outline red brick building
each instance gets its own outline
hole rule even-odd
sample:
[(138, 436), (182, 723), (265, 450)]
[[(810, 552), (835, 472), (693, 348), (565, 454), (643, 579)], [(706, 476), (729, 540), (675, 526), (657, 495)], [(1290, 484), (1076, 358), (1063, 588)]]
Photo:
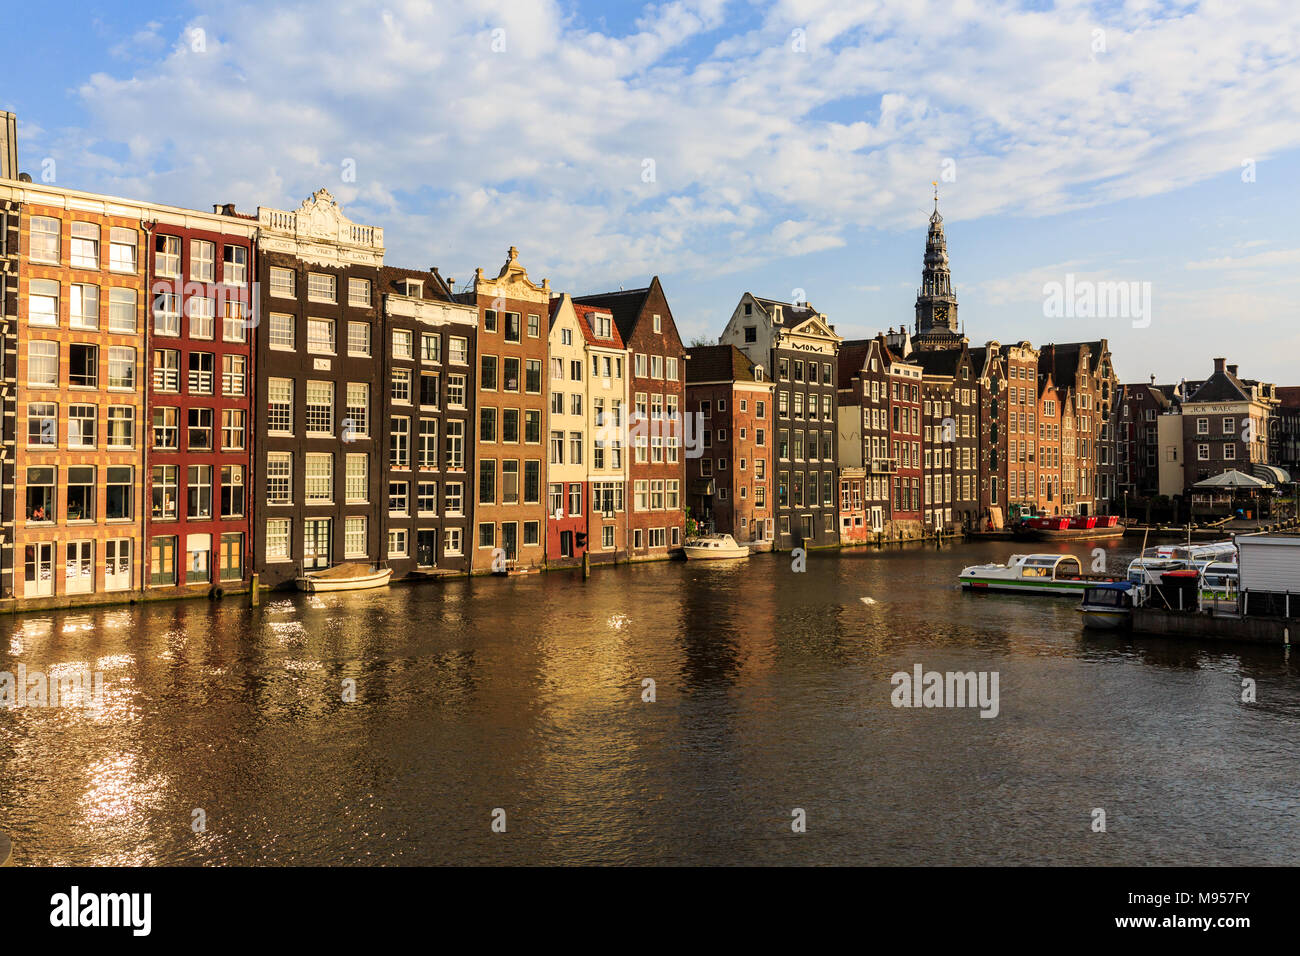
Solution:
[(753, 543), (770, 548), (773, 536), (772, 477), (770, 469), (773, 383), (742, 351), (731, 345), (693, 347), (687, 350), (685, 409), (699, 423), (700, 455), (686, 457), (687, 500), (693, 517), (717, 532), (731, 534), (738, 543)]
[(629, 419), (629, 481), (632, 491), (632, 508), (629, 519), (631, 561), (667, 557), (682, 546), (685, 528), (685, 466), (681, 413), (684, 403), (686, 354), (657, 275), (646, 288), (576, 297), (573, 302), (609, 309), (632, 359), (632, 410)]

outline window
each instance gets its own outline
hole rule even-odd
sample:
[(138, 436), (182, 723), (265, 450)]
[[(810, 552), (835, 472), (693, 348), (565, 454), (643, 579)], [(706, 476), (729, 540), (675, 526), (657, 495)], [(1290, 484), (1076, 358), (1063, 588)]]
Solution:
[(26, 475), (26, 518), (28, 522), (53, 522), (55, 518), (55, 467), (41, 466), (39, 467), (28, 467)]
[(69, 384), (74, 387), (98, 388), (98, 346), (76, 343), (71, 343), (69, 347)]
[(74, 268), (99, 269), (100, 228), (97, 224), (74, 221), (71, 225), (70, 263)]
[(187, 450), (211, 450), (212, 446), (213, 416), (213, 408), (189, 408), (187, 414)]
[(513, 343), (517, 343), (521, 341), (521, 325), (519, 313), (507, 312), (503, 314), (505, 322), (504, 335), (505, 341)]
[(181, 278), (181, 241), (179, 237), (173, 236), (157, 235), (155, 239), (155, 266), (154, 270), (157, 275), (175, 278)]
[[(96, 443), (98, 405), (73, 404), (68, 407), (68, 448), (94, 448)], [(31, 430), (31, 423), (29, 418), (29, 437)]]
[(248, 324), (245, 319), (245, 308), (243, 303), (228, 299), (223, 302), (223, 340), (227, 342), (246, 342)]
[(412, 371), (408, 369), (393, 369), (391, 378), (390, 393), (391, 400), (395, 403), (410, 404), (411, 398)]
[(387, 537), (388, 539), (388, 556), (394, 558), (399, 558), (407, 556), (408, 550), (408, 532), (403, 529), (389, 529)]
[(524, 502), (528, 504), (541, 504), (541, 461), (531, 459), (524, 462)]
[(238, 450), (245, 448), (246, 414), (245, 410), (228, 408), (222, 410), (222, 450)]
[(57, 327), (60, 309), (60, 286), (58, 281), (33, 278), (29, 283), (28, 310), (28, 325), (52, 327)]
[(368, 553), (367, 530), (367, 519), (363, 516), (350, 516), (345, 518), (344, 533), (344, 541), (345, 557), (351, 558), (366, 557)]
[(346, 402), (344, 426), (346, 431), (345, 440), (368, 437), (368, 428), (369, 384), (349, 382), (346, 388)]
[(54, 342), (37, 340), (28, 343), (28, 385), (32, 387), (58, 387), (59, 362), (58, 344)]
[(411, 330), (392, 330), (392, 357), (396, 359), (413, 360), (413, 335)]
[(137, 298), (135, 289), (114, 288), (109, 291), (109, 332), (133, 334), (137, 331)]
[(268, 344), (271, 349), (292, 351), (296, 348), (295, 323), (295, 318), (291, 315), (276, 313), (271, 313), (269, 319), (269, 327)]
[(438, 432), (436, 419), (421, 418), (419, 424), (419, 432), (418, 463), (421, 468), (437, 468)]
[(496, 459), (480, 459), (479, 476), (479, 504), (496, 504)]
[(195, 351), (188, 354), (188, 372), (187, 389), (190, 394), (200, 394), (209, 395), (213, 393), (214, 385), (214, 354), (209, 352), (201, 352)]
[(519, 464), (518, 460), (502, 460), (501, 465), (501, 503), (507, 505), (518, 504), (520, 499)]
[(211, 581), (209, 564), (210, 560), (211, 538), (210, 534), (191, 534), (186, 537), (186, 584), (205, 583)]
[(291, 530), (291, 519), (269, 519), (266, 524), (265, 549), (267, 562), (291, 560), (290, 546)]
[(66, 516), (68, 521), (93, 521), (95, 517), (96, 491), (96, 469), (92, 466), (72, 466), (67, 469), (67, 509)]
[(307, 351), (316, 354), (334, 354), (335, 348), (335, 324), (332, 319), (314, 318), (307, 318)]
[(389, 515), (407, 516), (409, 509), (409, 483), (404, 481), (389, 482)]
[(368, 279), (350, 278), (348, 282), (348, 304), (354, 307), (369, 308), (371, 304), (371, 284)]
[(173, 536), (152, 537), (150, 544), (150, 584), (154, 586), (174, 585), (176, 581), (177, 567), (177, 539)]
[(519, 443), (519, 409), (511, 408), (502, 409), (501, 440), (506, 443)]
[(540, 334), (540, 320), (538, 314), (529, 314), (527, 319), (528, 323), (528, 336), (534, 338), (538, 338)]
[(99, 289), (97, 285), (73, 283), (70, 287), (70, 328), (94, 330), (98, 328), (99, 321)]
[(347, 454), (345, 460), (345, 498), (348, 503), (363, 503), (368, 501), (368, 456), (364, 454)]
[(27, 407), (28, 425), (27, 446), (46, 446), (52, 448), (57, 446), (58, 432), (57, 405), (53, 403), (30, 403)]
[[(273, 296), (291, 298), (295, 297), (295, 274), (292, 269), (271, 267), (270, 272), (270, 291)], [(286, 543), (288, 533), (286, 528)]]
[(179, 336), (181, 331), (180, 314), (180, 297), (172, 293), (159, 293), (154, 296), (154, 331), (156, 335)]
[(247, 357), (242, 355), (226, 354), (222, 356), (222, 395), (238, 397), (246, 394), (246, 369)]
[(307, 453), (304, 462), (305, 486), (305, 500), (309, 503), (333, 502), (333, 455), (329, 453)]
[(107, 443), (109, 448), (132, 448), (134, 444), (135, 409), (130, 406), (110, 406), (108, 410), (107, 433)]
[(293, 435), (293, 383), (292, 379), (272, 378), (268, 380), (268, 434)]
[(151, 514), (153, 518), (159, 520), (177, 518), (178, 486), (178, 470), (176, 465), (154, 465), (152, 469), (151, 487), (152, 491)]
[(453, 374), (448, 376), (447, 389), (447, 402), (450, 409), (465, 409), (466, 391), (466, 377), (462, 374)]
[(468, 340), (464, 337), (451, 336), (448, 343), (449, 353), (449, 361), (453, 363), (464, 364), (468, 364)]
[[(450, 420), (445, 423), (446, 430), (445, 453), (445, 464), (448, 469), (456, 470), (464, 468), (464, 421)], [(448, 495), (450, 495), (452, 486), (448, 484)]]
[(290, 504), (292, 500), (292, 452), (267, 452), (266, 480), (267, 498), (269, 504)]
[(426, 363), (440, 363), (442, 356), (441, 346), (442, 340), (441, 335), (436, 333), (421, 333), (421, 362)]
[(60, 220), (47, 217), (32, 217), (30, 224), (30, 242), (29, 257), (33, 261), (59, 264), (61, 255), (60, 240)]
[(187, 518), (210, 518), (212, 514), (212, 465), (189, 465), (187, 477)]
[(178, 409), (174, 407), (160, 406), (155, 406), (152, 412), (153, 447), (159, 449), (179, 449), (178, 414)]
[(228, 465), (221, 468), (221, 517), (243, 517), (245, 510), (245, 494), (244, 467), (240, 465)]
[(448, 482), (445, 487), (445, 511), (447, 515), (461, 515), (463, 511), (463, 484), (459, 482)]
[(309, 381), (306, 384), (306, 420), (305, 429), (308, 435), (329, 436), (333, 433), (334, 393), (333, 382)]
[(248, 249), (242, 246), (226, 245), (223, 251), (223, 283), (227, 285), (241, 285), (247, 282)]
[(390, 466), (397, 468), (410, 468), (410, 419), (405, 417), (391, 417), (390, 422), (390, 441), (389, 445), (390, 457)]
[(308, 298), (312, 301), (331, 303), (337, 303), (337, 278), (333, 275), (309, 273), (308, 278)]
[(542, 386), (542, 362), (539, 360), (530, 360), (526, 360), (525, 373), (525, 391), (530, 394), (540, 394)]
[(419, 401), (422, 406), (436, 408), (440, 405), (440, 373), (420, 373), (420, 384)]
[(209, 241), (193, 239), (190, 244), (190, 277), (196, 281), (215, 282), (215, 244)]
[(349, 321), (348, 326), (348, 354), (356, 356), (371, 356), (371, 329), (369, 323)]
[(134, 515), (133, 500), (134, 468), (130, 466), (108, 466), (106, 470), (106, 487), (105, 520), (131, 520)]

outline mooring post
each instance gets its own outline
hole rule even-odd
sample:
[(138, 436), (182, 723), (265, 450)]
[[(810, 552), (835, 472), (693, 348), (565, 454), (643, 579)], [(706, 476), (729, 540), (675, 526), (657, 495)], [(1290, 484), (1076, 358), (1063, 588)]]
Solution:
[(260, 603), (260, 574), (255, 572), (252, 576), (249, 597), (249, 607), (257, 607)]
[(582, 567), (583, 579), (585, 580), (589, 579), (591, 571), (590, 560), (590, 552), (585, 550), (584, 549), (582, 560)]

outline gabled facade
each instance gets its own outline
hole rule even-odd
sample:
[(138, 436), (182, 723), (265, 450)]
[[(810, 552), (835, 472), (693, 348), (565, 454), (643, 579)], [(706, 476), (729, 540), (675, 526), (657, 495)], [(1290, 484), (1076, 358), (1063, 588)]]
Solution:
[[(383, 471), (382, 553), (395, 579), (462, 573), (470, 569), (472, 464), (469, 445), (461, 438), (458, 457), (452, 457), (448, 436), (464, 436), (474, 429), (473, 393), (467, 385), (476, 366), (477, 308), (451, 300), (451, 290), (435, 270), (423, 271), (383, 267), (378, 290), (385, 338), (376, 345), (383, 350), (384, 362), (379, 423), (387, 430), (387, 450), (378, 457)], [(453, 375), (458, 383), (457, 404), (449, 400)], [(359, 423), (345, 418), (344, 429)], [(359, 497), (359, 483), (352, 496)]]
[(773, 424), (776, 434), (772, 463), (775, 480), (776, 528), (773, 545), (779, 550), (839, 544), (837, 512), (838, 348), (842, 340), (823, 316), (806, 303), (792, 303), (760, 298), (745, 292), (718, 341), (723, 345), (732, 345), (744, 352), (753, 364), (773, 373), (776, 407)]
[[(890, 347), (883, 351), (889, 387), (889, 438), (892, 456), (899, 464), (891, 480), (891, 535), (900, 539), (922, 537), (924, 501), (921, 488), (925, 477), (922, 458), (923, 438), (922, 422), (923, 414), (922, 384), (924, 371), (921, 365), (898, 354)], [(901, 351), (907, 344), (903, 335), (897, 345)]]
[(1038, 501), (1037, 442), (1038, 352), (1028, 341), (1001, 346), (1001, 358), (1006, 381), (1005, 401), (1006, 407), (1007, 519), (1013, 521), (1020, 515), (1036, 513)]
[(979, 510), (978, 466), (979, 448), (979, 394), (969, 349), (963, 344), (953, 349), (929, 349), (914, 353), (914, 360), (923, 367), (924, 495), (924, 518), (931, 532), (974, 529)]
[(1009, 418), (1004, 361), (999, 343), (992, 341), (971, 351), (972, 367), (978, 387), (979, 441), (977, 454), (978, 500), (977, 530), (995, 530), (1005, 525), (1007, 514), (1007, 456), (1008, 450), (1007, 429)]
[[(478, 572), (543, 566), (545, 559), (543, 536), (547, 514), (544, 490), (547, 397), (544, 387), (551, 292), (548, 279), (535, 284), (518, 260), (518, 250), (512, 246), (497, 276), (489, 279), (482, 268), (477, 269), (471, 290), (456, 297), (479, 311), (477, 401), (481, 429), (472, 437), (476, 467), (472, 569)], [(484, 440), (482, 424), (485, 415), (496, 421), (495, 439)]]
[[(256, 430), (252, 502), (255, 537), (254, 564), (263, 586), (289, 586), (305, 571), (347, 562), (378, 565), (387, 560), (383, 534), (385, 458), (392, 440), (382, 420), (386, 334), (379, 294), (384, 252), (383, 229), (351, 222), (327, 190), (320, 189), (294, 210), (258, 208), (259, 322), (255, 355)], [(460, 408), (468, 402), (463, 387), (454, 400)]]
[(588, 496), (586, 542), (591, 563), (596, 564), (628, 560), (631, 547), (629, 516), (629, 464), (628, 423), (631, 406), (630, 385), (633, 359), (624, 344), (612, 311), (592, 305), (576, 305), (574, 309), (583, 342), (582, 360), (586, 368), (586, 419), (590, 438), (585, 480)]
[[(900, 463), (893, 457), (890, 437), (889, 380), (885, 355), (888, 350), (884, 335), (875, 338), (842, 343), (838, 352), (837, 389), (837, 460), (841, 473), (839, 518), (841, 543), (859, 543), (884, 535), (892, 526), (892, 481)], [(860, 475), (849, 469), (861, 469)], [(860, 486), (860, 507), (857, 490)]]
[(1188, 394), (1182, 405), (1184, 480), (1184, 492), (1189, 494), (1196, 483), (1229, 470), (1237, 470), (1251, 475), (1256, 465), (1268, 464), (1269, 420), (1277, 401), (1270, 385), (1248, 382), (1238, 377), (1236, 365), (1228, 365), (1225, 358), (1214, 358), (1214, 373)]
[(628, 468), (632, 510), (629, 515), (630, 560), (662, 559), (680, 551), (685, 535), (685, 467), (681, 410), (684, 406), (686, 353), (657, 275), (646, 288), (575, 297), (575, 305), (587, 305), (610, 311), (631, 360), (629, 435), (630, 462)]

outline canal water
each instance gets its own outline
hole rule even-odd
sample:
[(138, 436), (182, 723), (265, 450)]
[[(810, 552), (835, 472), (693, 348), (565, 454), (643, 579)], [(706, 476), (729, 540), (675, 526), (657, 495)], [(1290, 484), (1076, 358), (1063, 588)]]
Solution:
[[(979, 544), (813, 553), (798, 573), (789, 555), (760, 555), (742, 563), (662, 563), (602, 570), (467, 580), (318, 597), (276, 594), (255, 610), (232, 598), (0, 618), (0, 671), (59, 672), (84, 664), (103, 675), (103, 698), (87, 707), (0, 709), (0, 830), (11, 835), (20, 864), (1226, 864), (1293, 864), (1300, 860), (1300, 660), (1287, 650), (1084, 634), (1072, 600), (963, 594), (953, 583), (962, 565), (1008, 557), (1012, 543)], [(998, 716), (970, 708), (899, 708), (891, 705), (891, 674), (923, 670), (997, 672)], [(1116, 541), (1106, 549), (1112, 568), (1123, 568), (1132, 548)], [(1242, 703), (1243, 678), (1255, 681), (1256, 703)]]

